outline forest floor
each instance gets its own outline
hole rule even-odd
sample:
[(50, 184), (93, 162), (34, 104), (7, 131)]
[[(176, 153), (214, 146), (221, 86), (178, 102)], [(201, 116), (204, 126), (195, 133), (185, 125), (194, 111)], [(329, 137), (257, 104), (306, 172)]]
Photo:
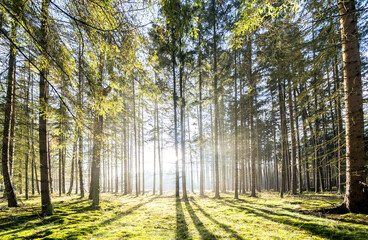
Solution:
[(240, 200), (234, 200), (233, 194), (221, 194), (221, 200), (213, 199), (212, 193), (203, 199), (194, 194), (189, 194), (189, 201), (177, 201), (170, 193), (163, 196), (154, 196), (147, 194), (143, 196), (112, 194), (102, 194), (101, 209), (90, 208), (90, 200), (78, 199), (77, 195), (60, 197), (53, 196), (55, 215), (44, 218), (40, 218), (40, 197), (35, 197), (29, 200), (22, 200), (23, 207), (17, 208), (8, 208), (4, 199), (0, 199), (0, 239), (368, 239), (368, 215), (356, 214), (322, 214), (316, 210), (321, 207), (329, 207), (342, 201), (342, 196), (334, 194), (305, 194), (297, 196), (286, 196), (281, 200), (276, 193), (260, 193), (257, 198), (251, 198), (247, 195), (240, 195)]

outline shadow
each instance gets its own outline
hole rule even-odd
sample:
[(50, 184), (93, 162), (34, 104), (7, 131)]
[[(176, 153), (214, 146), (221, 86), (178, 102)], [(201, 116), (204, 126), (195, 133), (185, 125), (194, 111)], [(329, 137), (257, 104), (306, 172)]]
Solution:
[[(26, 230), (32, 229), (38, 226), (43, 226), (48, 224), (52, 224), (56, 225), (61, 224), (64, 222), (64, 218), (62, 216), (58, 215), (53, 215), (44, 219), (39, 216), (41, 215), (34, 214), (33, 215), (25, 216), (17, 218), (16, 218), (12, 221), (8, 222), (5, 224), (0, 224), (0, 229), (5, 231), (9, 230), (14, 229), (13, 231), (7, 232), (0, 234), (0, 238), (2, 236), (9, 235), (9, 234), (13, 235), (18, 232), (20, 232)], [(45, 232), (50, 229), (39, 232), (41, 236), (43, 234), (46, 236), (51, 234), (53, 232)], [(39, 221), (35, 223), (30, 224), (26, 224), (30, 221), (36, 220), (37, 218)], [(32, 237), (34, 235), (32, 235), (28, 237)], [(38, 237), (33, 237), (36, 238), (40, 238)]]
[(231, 207), (234, 207), (242, 211), (246, 211), (271, 221), (295, 227), (297, 227), (297, 230), (302, 229), (307, 231), (314, 235), (326, 238), (327, 239), (367, 239), (367, 232), (363, 229), (355, 228), (347, 225), (341, 226), (332, 227), (327, 225), (323, 225), (316, 222), (316, 220), (307, 219), (300, 217), (307, 215), (298, 214), (302, 216), (291, 215), (284, 213), (277, 213), (272, 211), (259, 208), (251, 206), (246, 206), (248, 207), (234, 205), (227, 202), (223, 203)]
[(188, 228), (187, 223), (186, 223), (184, 214), (180, 199), (177, 199), (176, 202), (176, 239), (180, 240), (183, 239), (187, 239), (189, 236)]
[(188, 200), (185, 203), (187, 211), (188, 211), (190, 216), (194, 223), (196, 228), (200, 234), (202, 239), (210, 240), (213, 239), (217, 239), (217, 237), (210, 232), (205, 228), (203, 223), (200, 220), (191, 206)]
[(232, 237), (236, 239), (245, 239), (242, 236), (238, 235), (239, 234), (228, 226), (228, 225), (221, 223), (215, 219), (209, 214), (205, 211), (193, 200), (193, 204), (197, 207), (200, 212), (210, 220), (216, 224), (230, 234), (231, 236)]
[[(108, 219), (104, 221), (99, 224), (100, 226), (104, 226), (113, 222), (116, 221), (122, 217), (132, 213), (143, 206), (153, 201), (159, 197), (154, 197), (149, 200), (145, 202), (140, 203), (124, 211), (116, 213), (116, 215), (112, 218)], [(112, 210), (111, 208), (110, 210)]]
[[(114, 215), (113, 217), (105, 220), (100, 223), (88, 226), (89, 227), (78, 228), (74, 230), (76, 231), (72, 231), (67, 234), (66, 239), (76, 239), (80, 237), (84, 236), (88, 234), (91, 234), (96, 230), (118, 220), (124, 216), (125, 216), (132, 213), (143, 206), (153, 201), (159, 197), (154, 197), (146, 201), (138, 204), (124, 211), (113, 213)], [(82, 211), (95, 210), (95, 208), (91, 206), (88, 206), (81, 210)], [(112, 211), (114, 209), (108, 208), (109, 211)]]

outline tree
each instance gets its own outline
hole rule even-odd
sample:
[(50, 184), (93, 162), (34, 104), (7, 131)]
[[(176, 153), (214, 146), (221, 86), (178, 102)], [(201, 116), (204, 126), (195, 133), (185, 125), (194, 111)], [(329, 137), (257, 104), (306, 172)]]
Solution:
[(48, 132), (48, 124), (47, 115), (48, 111), (49, 89), (49, 84), (47, 79), (48, 75), (48, 55), (47, 57), (48, 46), (49, 24), (48, 25), (49, 13), (49, 0), (42, 0), (41, 17), (41, 48), (42, 46), (41, 56), (44, 62), (44, 63), (41, 67), (40, 75), (39, 92), (40, 105), (39, 122), (39, 142), (41, 178), (41, 189), (42, 211), (43, 215), (53, 215), (53, 209), (50, 196), (49, 181), (49, 173), (48, 175), (49, 168), (48, 153), (49, 149)]
[(366, 169), (365, 167), (366, 161), (364, 153), (364, 127), (363, 114), (362, 91), (361, 71), (357, 21), (356, 9), (354, 0), (340, 0), (338, 3), (340, 17), (342, 46), (343, 54), (343, 63), (345, 102), (346, 112), (346, 193), (344, 203), (344, 207), (352, 212), (368, 212), (368, 191), (363, 189), (367, 188), (366, 183)]
[(5, 190), (5, 194), (7, 198), (9, 207), (17, 207), (18, 205), (16, 197), (11, 180), (11, 169), (9, 169), (10, 159), (11, 152), (13, 152), (11, 141), (12, 136), (11, 131), (12, 127), (11, 124), (14, 124), (12, 117), (15, 110), (14, 107), (15, 97), (16, 79), (15, 73), (16, 53), (16, 47), (14, 43), (16, 39), (17, 26), (16, 19), (12, 19), (11, 28), (9, 59), (8, 69), (7, 84), (6, 102), (4, 120), (3, 140), (2, 149), (2, 171), (4, 179)]

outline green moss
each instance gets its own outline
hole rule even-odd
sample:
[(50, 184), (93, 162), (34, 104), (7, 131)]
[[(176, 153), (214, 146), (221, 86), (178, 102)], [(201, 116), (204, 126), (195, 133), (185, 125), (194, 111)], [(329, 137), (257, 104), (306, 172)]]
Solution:
[(40, 199), (35, 197), (27, 201), (23, 200), (25, 205), (20, 208), (9, 209), (4, 202), (0, 204), (0, 239), (281, 239), (367, 239), (368, 233), (368, 217), (362, 214), (326, 215), (319, 214), (316, 209), (330, 206), (341, 201), (341, 196), (329, 193), (323, 194), (305, 194), (297, 196), (287, 196), (281, 200), (276, 193), (262, 193), (256, 198), (241, 196), (239, 200), (234, 200), (231, 194), (222, 194), (222, 198), (216, 201), (211, 194), (205, 198), (201, 198), (196, 195), (190, 195), (189, 201), (178, 201), (170, 195), (156, 197), (147, 195), (138, 197), (131, 195), (126, 196), (111, 194), (102, 194), (101, 209), (92, 208), (90, 200), (80, 199), (76, 196), (68, 197), (53, 197), (55, 214), (49, 217), (41, 218), (39, 214), (41, 210), (39, 206)]

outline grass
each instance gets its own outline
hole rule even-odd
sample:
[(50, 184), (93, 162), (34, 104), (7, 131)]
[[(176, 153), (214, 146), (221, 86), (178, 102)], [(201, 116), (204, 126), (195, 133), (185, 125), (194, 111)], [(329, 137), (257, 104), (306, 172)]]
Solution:
[(75, 196), (53, 197), (53, 201), (55, 212), (53, 216), (43, 218), (39, 215), (40, 209), (40, 200), (38, 196), (23, 202), (24, 206), (17, 208), (7, 208), (3, 199), (0, 203), (0, 239), (368, 239), (368, 215), (356, 214), (322, 214), (315, 210), (321, 207), (328, 207), (341, 201), (341, 196), (332, 194), (304, 194), (296, 197), (288, 196), (281, 200), (275, 193), (262, 193), (256, 198), (251, 198), (245, 195), (236, 200), (229, 194), (223, 194), (221, 199), (213, 199), (213, 194), (201, 199), (198, 195), (191, 194), (188, 202), (177, 200), (171, 195), (157, 196), (148, 195), (136, 197), (132, 195), (125, 196), (117, 194), (102, 194), (101, 208), (97, 209), (90, 207), (91, 201), (84, 199), (79, 199)]

